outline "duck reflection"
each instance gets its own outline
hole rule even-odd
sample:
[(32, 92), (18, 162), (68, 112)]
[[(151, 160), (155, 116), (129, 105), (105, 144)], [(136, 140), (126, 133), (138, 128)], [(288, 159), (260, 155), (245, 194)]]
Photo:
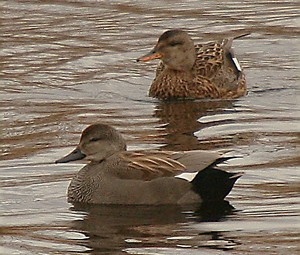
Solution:
[(194, 213), (195, 217), (196, 220), (202, 222), (213, 222), (222, 220), (226, 215), (232, 214), (235, 210), (235, 209), (228, 201), (224, 200), (223, 201), (219, 201), (215, 202), (211, 201), (209, 202), (203, 203), (196, 209)]
[(166, 131), (165, 140), (165, 145), (164, 149), (173, 150), (186, 150), (201, 149), (202, 144), (199, 144), (198, 139), (194, 134), (196, 132), (204, 128), (215, 124), (211, 123), (202, 123), (198, 121), (201, 117), (222, 112), (226, 109), (233, 107), (233, 100), (223, 100), (207, 101), (203, 100), (199, 101), (185, 100), (186, 101), (181, 101), (167, 101), (159, 102), (154, 112), (155, 117), (159, 118), (159, 123), (165, 126), (165, 133)]
[[(73, 222), (72, 231), (83, 233), (86, 235), (87, 239), (84, 245), (91, 250), (91, 254), (97, 253), (97, 251), (104, 251), (115, 254), (121, 253), (123, 249), (135, 247), (158, 246), (176, 247), (176, 240), (169, 241), (175, 236), (196, 236), (198, 240), (188, 240), (186, 245), (199, 245), (199, 242), (205, 242), (212, 239), (211, 233), (206, 232), (199, 235), (194, 229), (182, 228), (193, 222), (222, 221), (227, 215), (232, 213), (234, 208), (226, 201), (215, 204), (202, 204), (199, 208), (199, 205), (191, 205), (183, 207), (179, 206), (105, 206), (81, 204), (75, 204), (70, 210), (87, 213), (82, 220), (76, 220)], [(177, 240), (182, 243), (183, 240)]]

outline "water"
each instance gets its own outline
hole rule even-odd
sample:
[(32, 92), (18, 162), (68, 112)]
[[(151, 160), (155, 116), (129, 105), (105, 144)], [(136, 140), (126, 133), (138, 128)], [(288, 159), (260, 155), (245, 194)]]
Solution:
[[(298, 1), (246, 1), (242, 3), (232, 0), (225, 3), (215, 1), (152, 1), (1, 1), (0, 95), (1, 159), (1, 191), (0, 254), (209, 254), (299, 254), (299, 230), (300, 226), (299, 185), (299, 88), (300, 18)], [(240, 157), (223, 166), (229, 171), (243, 171), (244, 175), (238, 182), (229, 196), (230, 205), (226, 204), (224, 210), (213, 212), (197, 207), (97, 207), (75, 208), (66, 202), (66, 189), (73, 174), (81, 168), (81, 164), (54, 165), (54, 161), (69, 152), (78, 141), (82, 129), (96, 121), (108, 123), (120, 129), (133, 149), (157, 148), (175, 150), (203, 149), (224, 151)], [(245, 97), (230, 101), (160, 102), (147, 96), (149, 86), (154, 76), (155, 62), (147, 64), (136, 63), (135, 59), (151, 49), (162, 31), (177, 27), (186, 28), (197, 42), (228, 36), (240, 31), (253, 33), (233, 43), (247, 75), (249, 94)]]

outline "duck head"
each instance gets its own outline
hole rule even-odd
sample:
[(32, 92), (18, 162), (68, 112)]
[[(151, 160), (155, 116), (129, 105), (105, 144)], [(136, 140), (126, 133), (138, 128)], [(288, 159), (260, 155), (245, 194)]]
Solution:
[(64, 157), (56, 161), (55, 163), (64, 163), (77, 160), (83, 159), (85, 158), (93, 162), (100, 162), (104, 160), (110, 156), (118, 152), (126, 150), (126, 142), (118, 131), (112, 127), (101, 123), (99, 123), (88, 126), (82, 133), (80, 141), (77, 147), (70, 153)]
[(196, 54), (194, 44), (192, 40), (189, 35), (185, 31), (178, 29), (170, 30), (163, 33), (160, 37), (156, 45), (153, 50), (149, 53), (137, 59), (138, 62), (141, 61), (145, 62), (154, 59), (161, 59), (162, 61), (168, 68), (179, 71), (187, 71), (193, 68), (196, 58)]

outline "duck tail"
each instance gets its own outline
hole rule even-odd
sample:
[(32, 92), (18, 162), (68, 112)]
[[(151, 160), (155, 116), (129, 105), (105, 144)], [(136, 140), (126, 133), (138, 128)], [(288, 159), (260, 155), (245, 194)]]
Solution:
[(219, 164), (223, 163), (231, 159), (235, 159), (240, 157), (236, 156), (228, 156), (226, 157), (222, 157), (218, 158), (212, 163), (208, 166), (206, 168), (210, 167), (214, 167), (218, 165)]
[(238, 39), (249, 35), (252, 33), (245, 33), (238, 35), (232, 38), (235, 39), (233, 40)]
[(226, 196), (230, 193), (235, 183), (242, 175), (242, 173), (230, 173), (210, 165), (203, 170), (199, 172), (191, 182), (192, 186), (192, 190), (200, 196), (204, 202), (211, 201), (220, 201), (224, 200)]
[(227, 38), (223, 40), (223, 46), (226, 53), (228, 57), (234, 66), (237, 72), (239, 78), (240, 73), (241, 75), (242, 70), (241, 66), (236, 56), (235, 55), (234, 50), (231, 48), (233, 40), (238, 39), (244, 37), (248, 35), (250, 35), (250, 33), (244, 33), (239, 35), (238, 35), (234, 37)]

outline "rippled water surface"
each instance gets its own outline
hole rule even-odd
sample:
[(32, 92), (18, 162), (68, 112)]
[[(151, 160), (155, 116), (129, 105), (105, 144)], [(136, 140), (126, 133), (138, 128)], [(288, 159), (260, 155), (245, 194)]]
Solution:
[[(299, 157), (299, 81), (300, 29), (299, 0), (269, 1), (180, 1), (63, 1), (1, 1), (0, 30), (0, 80), (1, 149), (0, 176), (1, 193), (0, 254), (244, 254), (300, 254)], [(196, 207), (98, 207), (76, 208), (66, 202), (66, 189), (73, 174), (81, 168), (81, 164), (54, 165), (54, 161), (69, 152), (77, 143), (82, 129), (95, 121), (102, 121), (116, 126), (125, 136), (131, 148), (139, 149), (154, 148), (177, 150), (203, 149), (224, 151), (240, 157), (229, 162), (225, 167), (229, 171), (243, 171), (244, 175), (227, 198), (234, 210), (209, 211)], [(147, 64), (136, 63), (135, 59), (152, 48), (160, 34), (168, 28), (186, 28), (197, 42), (207, 41), (242, 32), (251, 32), (250, 36), (235, 41), (234, 46), (247, 75), (249, 92), (246, 97), (231, 101), (160, 102), (146, 96), (149, 86), (154, 76), (155, 62)]]

